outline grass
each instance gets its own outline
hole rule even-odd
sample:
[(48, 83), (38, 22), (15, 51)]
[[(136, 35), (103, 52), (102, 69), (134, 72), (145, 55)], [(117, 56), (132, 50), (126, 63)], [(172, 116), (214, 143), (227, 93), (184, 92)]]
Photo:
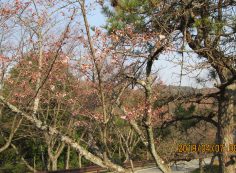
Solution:
[[(203, 172), (204, 173), (208, 173), (217, 172), (218, 170), (218, 165), (214, 165), (212, 166), (213, 170), (211, 172), (211, 168), (210, 165), (206, 165), (205, 167), (204, 165)], [(200, 169), (198, 168), (193, 171), (190, 173), (200, 173)]]

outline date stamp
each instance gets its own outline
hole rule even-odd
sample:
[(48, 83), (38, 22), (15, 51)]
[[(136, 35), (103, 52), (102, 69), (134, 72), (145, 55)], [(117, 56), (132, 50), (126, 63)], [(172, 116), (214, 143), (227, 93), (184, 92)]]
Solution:
[(227, 146), (223, 144), (179, 144), (178, 147), (178, 152), (181, 153), (220, 153), (225, 152), (234, 153), (235, 155), (236, 151), (236, 144), (231, 144)]

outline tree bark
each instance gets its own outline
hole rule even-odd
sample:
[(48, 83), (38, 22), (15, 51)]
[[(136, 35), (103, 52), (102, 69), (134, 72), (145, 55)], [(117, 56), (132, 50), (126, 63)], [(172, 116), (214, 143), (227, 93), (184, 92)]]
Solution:
[(41, 91), (40, 87), (41, 83), (42, 73), (42, 69), (43, 63), (42, 65), (43, 59), (43, 39), (42, 30), (42, 26), (40, 25), (42, 25), (40, 22), (39, 27), (37, 32), (39, 45), (38, 60), (38, 75), (36, 83), (36, 89), (35, 87), (36, 93), (33, 106), (33, 117), (35, 117), (37, 113), (39, 107)]
[(55, 159), (51, 160), (52, 164), (52, 171), (58, 170), (57, 169), (57, 158), (53, 158)]
[[(234, 135), (233, 137), (235, 122), (236, 108), (236, 83), (234, 83), (226, 88), (226, 95), (227, 99), (226, 104), (226, 111), (224, 116), (227, 118), (225, 119), (230, 121), (224, 129), (224, 142), (227, 147), (230, 147), (230, 145), (234, 144)], [(231, 160), (230, 158), (230, 154), (232, 154), (232, 151), (229, 151), (230, 152), (226, 152), (225, 155), (227, 161), (226, 166), (225, 173), (229, 173), (234, 172), (236, 171), (236, 164), (234, 163), (228, 165), (229, 161)], [(230, 148), (228, 149), (230, 150)]]
[(82, 156), (79, 152), (78, 154), (78, 164), (79, 168), (82, 168)]
[(94, 66), (96, 70), (98, 82), (98, 90), (102, 107), (103, 117), (103, 121), (101, 124), (101, 136), (103, 147), (103, 159), (107, 161), (108, 157), (109, 150), (107, 146), (107, 140), (108, 136), (107, 125), (109, 119), (107, 115), (105, 96), (103, 86), (102, 75), (101, 77), (102, 66), (101, 64), (97, 62), (96, 51), (95, 51), (93, 42), (91, 37), (89, 25), (87, 18), (86, 10), (85, 5), (85, 0), (82, 0), (78, 1), (80, 5), (83, 17), (85, 27), (89, 45), (91, 55), (93, 60)]
[(150, 57), (150, 58), (147, 63), (146, 70), (146, 79), (144, 87), (145, 89), (145, 107), (144, 124), (146, 131), (147, 134), (148, 148), (155, 161), (156, 164), (160, 169), (163, 173), (170, 173), (172, 172), (171, 169), (168, 164), (166, 164), (162, 158), (158, 155), (156, 150), (154, 136), (152, 124), (152, 104), (151, 100), (152, 88), (152, 79), (151, 75), (152, 67), (154, 60), (155, 57)]
[(225, 145), (225, 148), (223, 152), (219, 154), (219, 160), (220, 172), (223, 173), (230, 173), (235, 172), (236, 168), (236, 166), (234, 162), (229, 162), (231, 161), (230, 157), (232, 153), (233, 152), (228, 150), (230, 150), (230, 145), (234, 144), (233, 135), (234, 128), (235, 122), (234, 118), (235, 116), (235, 112), (236, 88), (236, 84), (232, 84), (225, 88), (225, 91), (222, 91), (219, 102), (218, 118), (220, 122), (219, 121), (218, 134), (219, 132), (218, 138), (220, 142), (220, 144)]

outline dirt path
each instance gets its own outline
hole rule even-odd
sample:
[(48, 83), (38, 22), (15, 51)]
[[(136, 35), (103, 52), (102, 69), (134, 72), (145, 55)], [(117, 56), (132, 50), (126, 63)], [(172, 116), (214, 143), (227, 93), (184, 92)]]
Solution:
[[(199, 167), (199, 163), (197, 159), (195, 160), (193, 160), (189, 162), (178, 162), (178, 164), (173, 166), (172, 167), (173, 172), (171, 173), (189, 173), (195, 169)], [(150, 168), (145, 168), (140, 170), (136, 170), (135, 173), (161, 173), (161, 172), (158, 168), (154, 167)], [(210, 162), (210, 158), (206, 158), (203, 163), (205, 164), (209, 164)]]

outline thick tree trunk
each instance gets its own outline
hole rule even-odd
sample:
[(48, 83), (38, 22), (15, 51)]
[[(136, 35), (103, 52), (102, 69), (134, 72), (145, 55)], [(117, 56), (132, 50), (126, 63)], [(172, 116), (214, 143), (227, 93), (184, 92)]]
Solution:
[(230, 145), (234, 144), (234, 138), (233, 134), (235, 121), (234, 118), (236, 112), (235, 112), (236, 90), (236, 84), (233, 84), (229, 86), (226, 88), (225, 96), (226, 94), (226, 100), (224, 105), (225, 107), (223, 114), (224, 120), (222, 121), (226, 124), (223, 130), (223, 134), (224, 136), (223, 141), (229, 151), (227, 151), (224, 153), (225, 173), (231, 173), (236, 171), (236, 167), (235, 163), (231, 163), (230, 155), (232, 155), (233, 154), (229, 147), (230, 147)]
[(223, 152), (219, 154), (219, 159), (220, 173), (230, 173), (235, 172), (236, 168), (234, 161), (229, 158), (233, 154), (230, 150), (230, 145), (234, 144), (233, 135), (234, 128), (235, 122), (234, 118), (235, 114), (235, 99), (236, 95), (235, 90), (236, 89), (235, 84), (233, 84), (229, 86), (222, 92), (219, 102), (219, 107), (218, 116), (220, 124), (218, 128), (218, 134), (219, 132), (218, 138), (221, 144), (225, 145), (225, 148)]

